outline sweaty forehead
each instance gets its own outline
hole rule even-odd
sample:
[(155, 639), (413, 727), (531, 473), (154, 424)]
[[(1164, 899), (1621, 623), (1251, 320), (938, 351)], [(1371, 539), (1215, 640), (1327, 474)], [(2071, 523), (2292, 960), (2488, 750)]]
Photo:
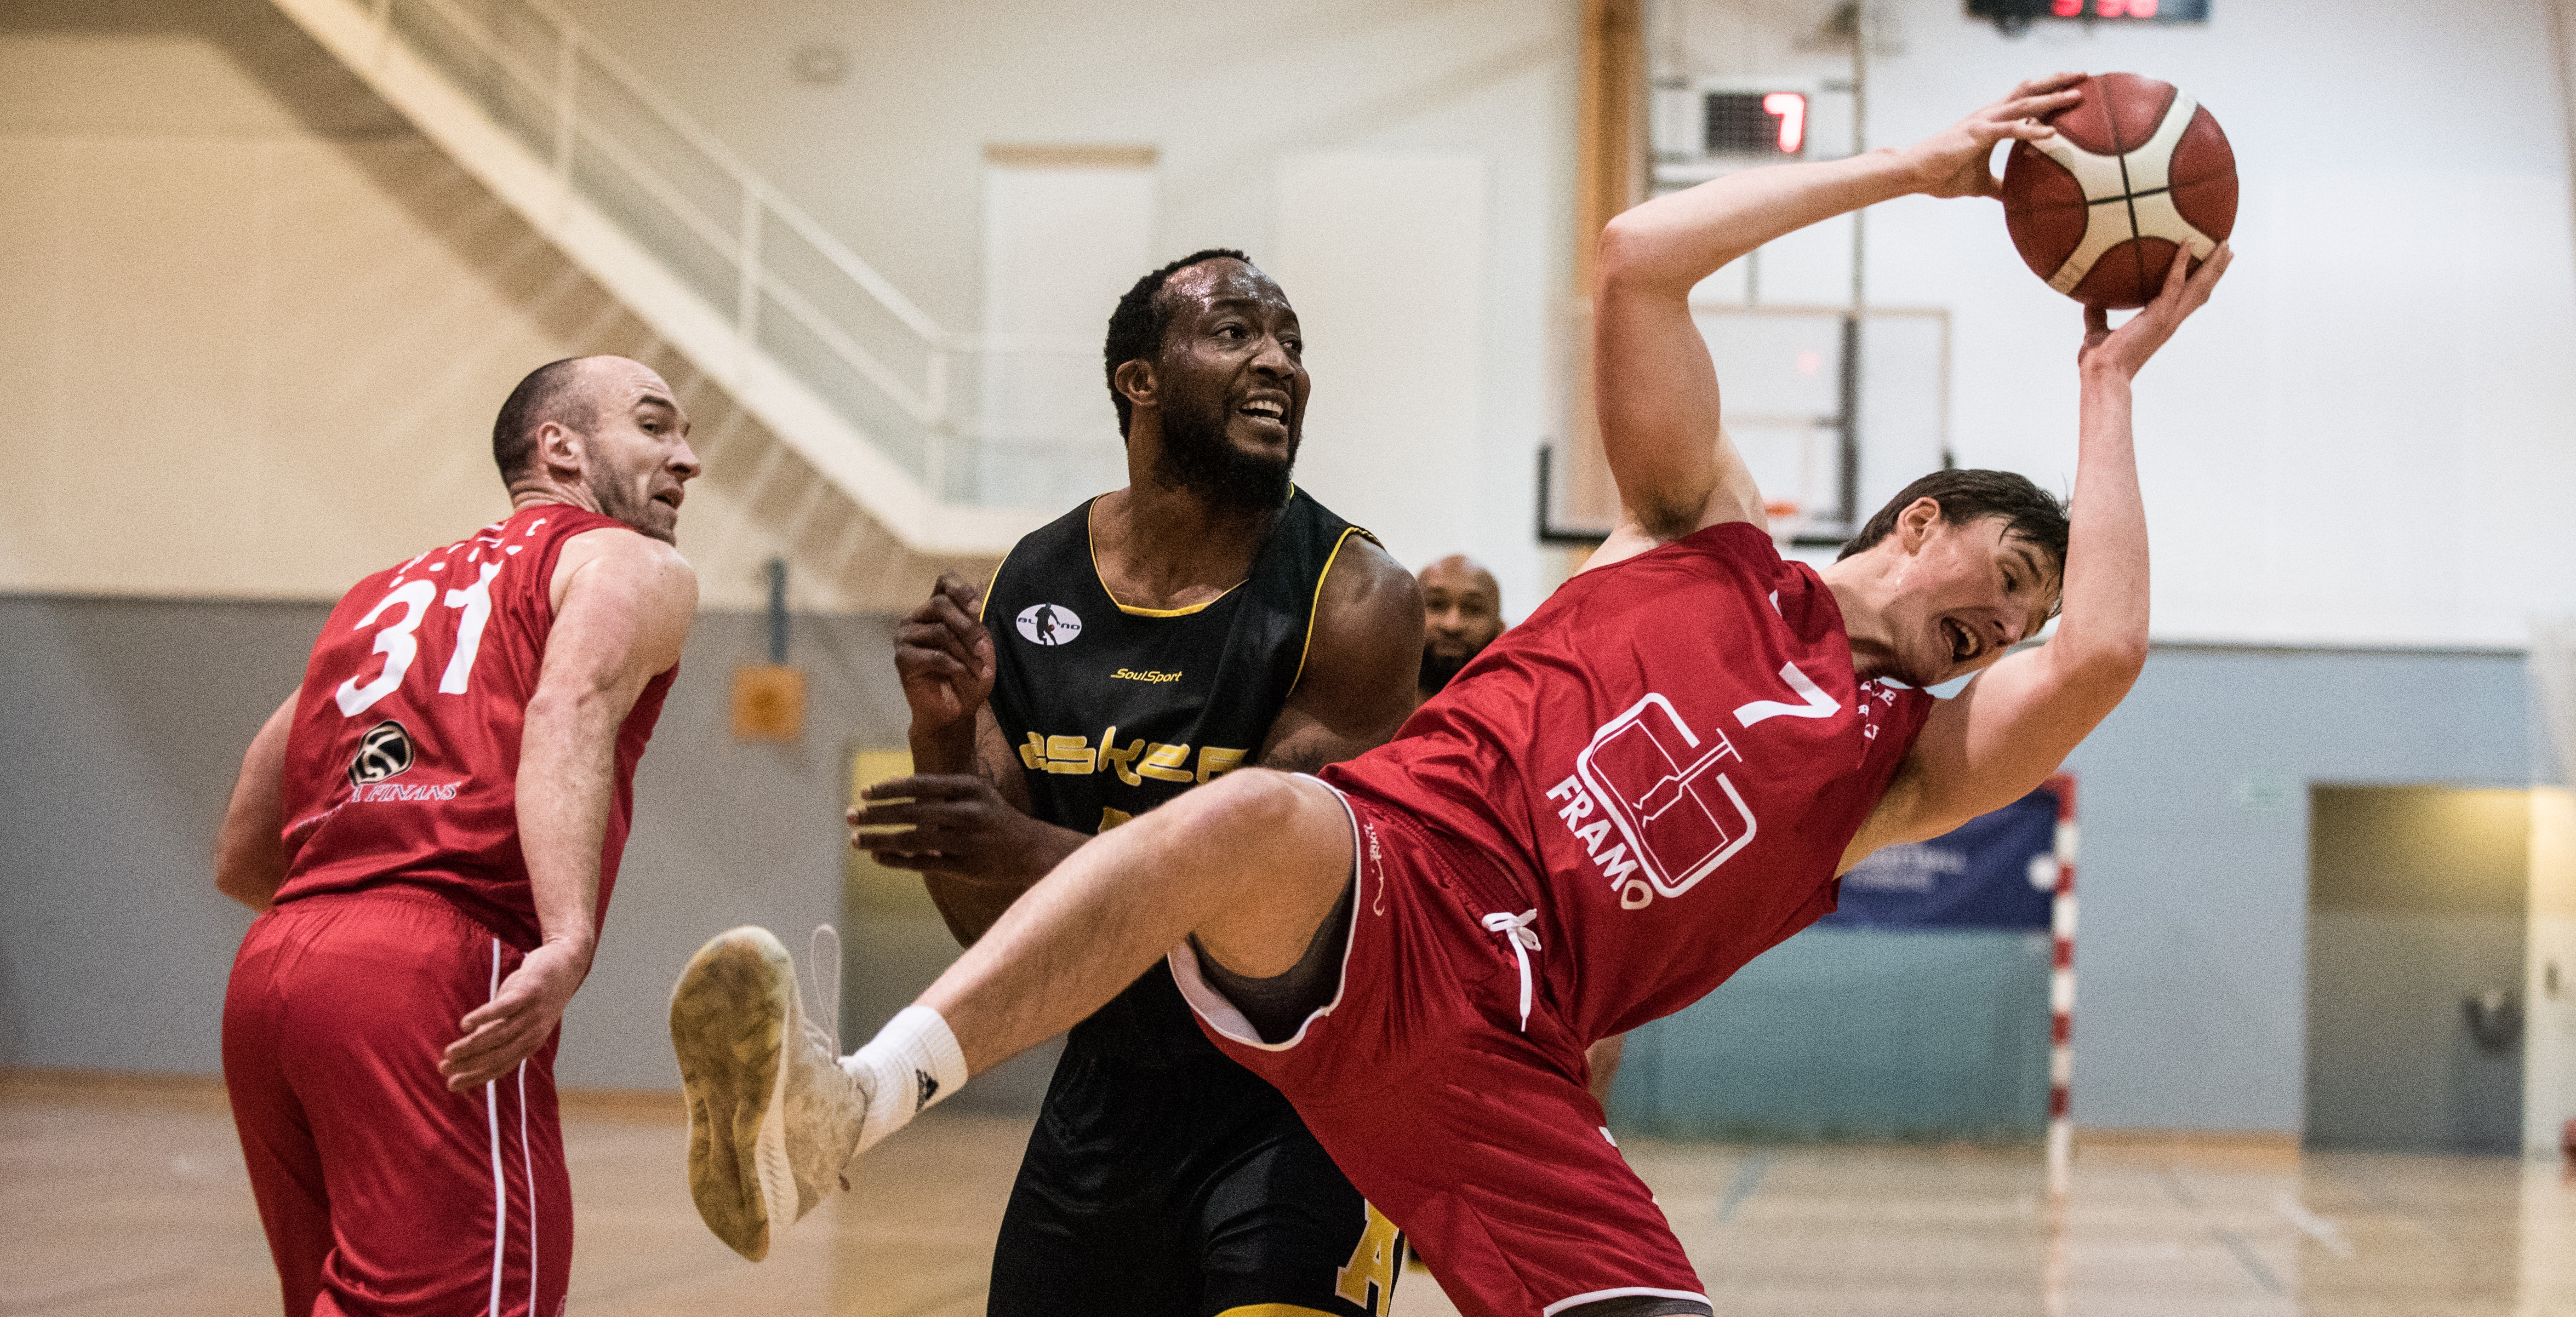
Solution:
[(1177, 271), (1165, 285), (1164, 296), (1174, 299), (1172, 309), (1178, 316), (1221, 305), (1249, 302), (1292, 315), (1293, 311), (1279, 285), (1251, 264), (1231, 258), (1217, 258)]

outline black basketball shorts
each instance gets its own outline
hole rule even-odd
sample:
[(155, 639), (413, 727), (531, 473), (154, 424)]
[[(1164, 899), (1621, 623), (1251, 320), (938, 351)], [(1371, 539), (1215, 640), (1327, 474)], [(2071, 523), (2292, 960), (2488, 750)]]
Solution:
[(994, 1257), (987, 1317), (1284, 1317), (1290, 1313), (1385, 1317), (1404, 1261), (1403, 1237), (1347, 1181), (1285, 1103), (1264, 1085), (1258, 1103), (1225, 1102), (1228, 1093), (1193, 1092), (1189, 1069), (1143, 1075), (1070, 1056), (1059, 1070), (1010, 1196)]

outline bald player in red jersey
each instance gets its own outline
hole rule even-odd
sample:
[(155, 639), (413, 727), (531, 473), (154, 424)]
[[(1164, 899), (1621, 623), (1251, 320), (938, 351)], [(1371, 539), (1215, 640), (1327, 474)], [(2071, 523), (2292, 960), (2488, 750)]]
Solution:
[[(1823, 573), (1779, 558), (1766, 532), (1761, 495), (1721, 430), (1717, 375), (1688, 310), (1689, 289), (1722, 265), (1785, 233), (1897, 195), (1992, 196), (1994, 147), (2051, 133), (2037, 118), (2075, 102), (2077, 74), (2037, 80), (1910, 149), (1742, 173), (1627, 211), (1601, 237), (1595, 345), (1601, 428), (1626, 519), (1586, 570), (1477, 658), (1388, 745), (1312, 777), (1243, 769), (1090, 842), (1062, 863), (863, 1051), (840, 1109), (812, 1101), (832, 1060), (769, 1001), (791, 991), (784, 952), (760, 929), (734, 930), (705, 947), (678, 987), (706, 1039), (740, 1042), (738, 1067), (697, 1076), (692, 1101), (742, 1145), (746, 1206), (780, 1225), (804, 1204), (804, 1189), (899, 1125), (929, 1097), (1051, 1035), (1164, 956), (1213, 1040), (1280, 1088), (1355, 1185), (1413, 1237), (1449, 1295), (1466, 1313), (1623, 1317), (1711, 1311), (1702, 1286), (1647, 1189), (1620, 1159), (1586, 1086), (1585, 1045), (1678, 1009), (1834, 906), (1837, 876), (1879, 846), (1937, 834), (2032, 790), (2125, 695), (2147, 653), (2147, 543), (2130, 436), (2130, 382), (2227, 268), (2226, 248), (2189, 277), (2179, 257), (2157, 301), (2116, 330), (2090, 311), (2080, 352), (2079, 468), (2070, 517), (2026, 479), (2000, 472), (1939, 472), (1896, 498)], [(2050, 643), (2007, 654), (2063, 602)], [(1981, 673), (1946, 702), (1924, 688)]]
[(494, 454), (514, 505), (507, 519), (364, 579), (339, 602), (314, 649), (301, 691), (278, 708), (251, 744), (216, 846), (216, 886), (261, 913), (243, 941), (226, 992), (223, 1044), (227, 1088), (288, 1314), (557, 1314), (564, 1301), (573, 1233), (551, 1069), (562, 1011), (586, 975), (629, 829), (633, 774), (671, 683), (696, 600), (695, 574), (672, 546), (685, 483), (699, 472), (681, 405), (654, 371), (619, 357), (554, 362), (522, 380), (495, 421)]

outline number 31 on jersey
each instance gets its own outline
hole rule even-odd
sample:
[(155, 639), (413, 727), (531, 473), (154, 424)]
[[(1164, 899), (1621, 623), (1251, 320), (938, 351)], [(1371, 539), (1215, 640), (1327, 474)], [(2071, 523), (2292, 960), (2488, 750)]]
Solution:
[[(383, 668), (364, 684), (354, 674), (335, 689), (335, 699), (345, 717), (355, 717), (398, 688), (418, 658), (420, 646), (415, 634), (439, 594), (435, 582), (415, 579), (394, 588), (361, 618), (355, 629), (367, 629), (390, 610), (400, 608), (402, 614), (376, 633), (372, 652), (386, 656)], [(491, 608), (488, 586), (503, 564), (498, 561), (480, 564), (479, 578), (472, 585), (446, 590), (443, 605), (461, 611), (455, 645), (437, 688), (441, 694), (465, 694)]]

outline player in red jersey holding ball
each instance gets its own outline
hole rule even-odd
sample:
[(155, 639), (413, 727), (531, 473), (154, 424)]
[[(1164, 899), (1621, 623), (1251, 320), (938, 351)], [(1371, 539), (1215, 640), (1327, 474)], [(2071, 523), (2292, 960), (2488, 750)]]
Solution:
[[(2188, 278), (2179, 258), (2156, 301), (2117, 330), (2090, 311), (2080, 352), (2080, 465), (2070, 515), (2021, 476), (1940, 472), (1898, 496), (1824, 573), (1779, 558), (1766, 532), (1761, 495), (1720, 429), (1718, 378), (1688, 310), (1688, 290), (1718, 267), (1787, 232), (1899, 195), (1992, 196), (1992, 148), (2051, 132), (2035, 119), (2077, 99), (2064, 75), (2035, 81), (1911, 149), (1741, 173), (1628, 211), (1601, 236), (1595, 368), (1604, 438), (1627, 518), (1586, 570), (1476, 658), (1386, 746), (1310, 778), (1247, 768), (1085, 844), (1033, 889), (831, 1084), (829, 1051), (793, 1027), (786, 955), (761, 930), (735, 930), (702, 949), (674, 996), (681, 1055), (701, 1136), (738, 1144), (746, 1211), (779, 1228), (843, 1163), (959, 1082), (1063, 1028), (1164, 956), (1212, 1039), (1284, 1092), (1354, 1184), (1414, 1238), (1448, 1293), (1467, 1313), (1614, 1316), (1710, 1312), (1701, 1284), (1645, 1186), (1622, 1162), (1585, 1087), (1584, 1046), (1680, 1008), (1833, 906), (1837, 876), (1878, 846), (1935, 835), (2036, 787), (2127, 692), (2147, 653), (2147, 545), (2130, 435), (2130, 380), (2224, 273), (2225, 248)], [(2063, 601), (2054, 640), (2007, 657)], [(1923, 688), (1983, 671), (1956, 699), (1936, 701)]]
[(619, 357), (553, 362), (521, 381), (494, 424), (494, 455), (515, 507), (508, 519), (362, 580), (337, 606), (314, 649), (301, 692), (279, 707), (251, 744), (216, 846), (216, 886), (261, 913), (244, 940), (226, 992), (223, 1043), (226, 1083), (288, 1314), (558, 1314), (566, 1296), (572, 1218), (551, 1071), (560, 1016), (587, 973), (629, 827), (633, 774), (668, 690), (696, 602), (695, 575), (672, 545), (684, 485), (700, 470), (674, 393), (651, 369)]

